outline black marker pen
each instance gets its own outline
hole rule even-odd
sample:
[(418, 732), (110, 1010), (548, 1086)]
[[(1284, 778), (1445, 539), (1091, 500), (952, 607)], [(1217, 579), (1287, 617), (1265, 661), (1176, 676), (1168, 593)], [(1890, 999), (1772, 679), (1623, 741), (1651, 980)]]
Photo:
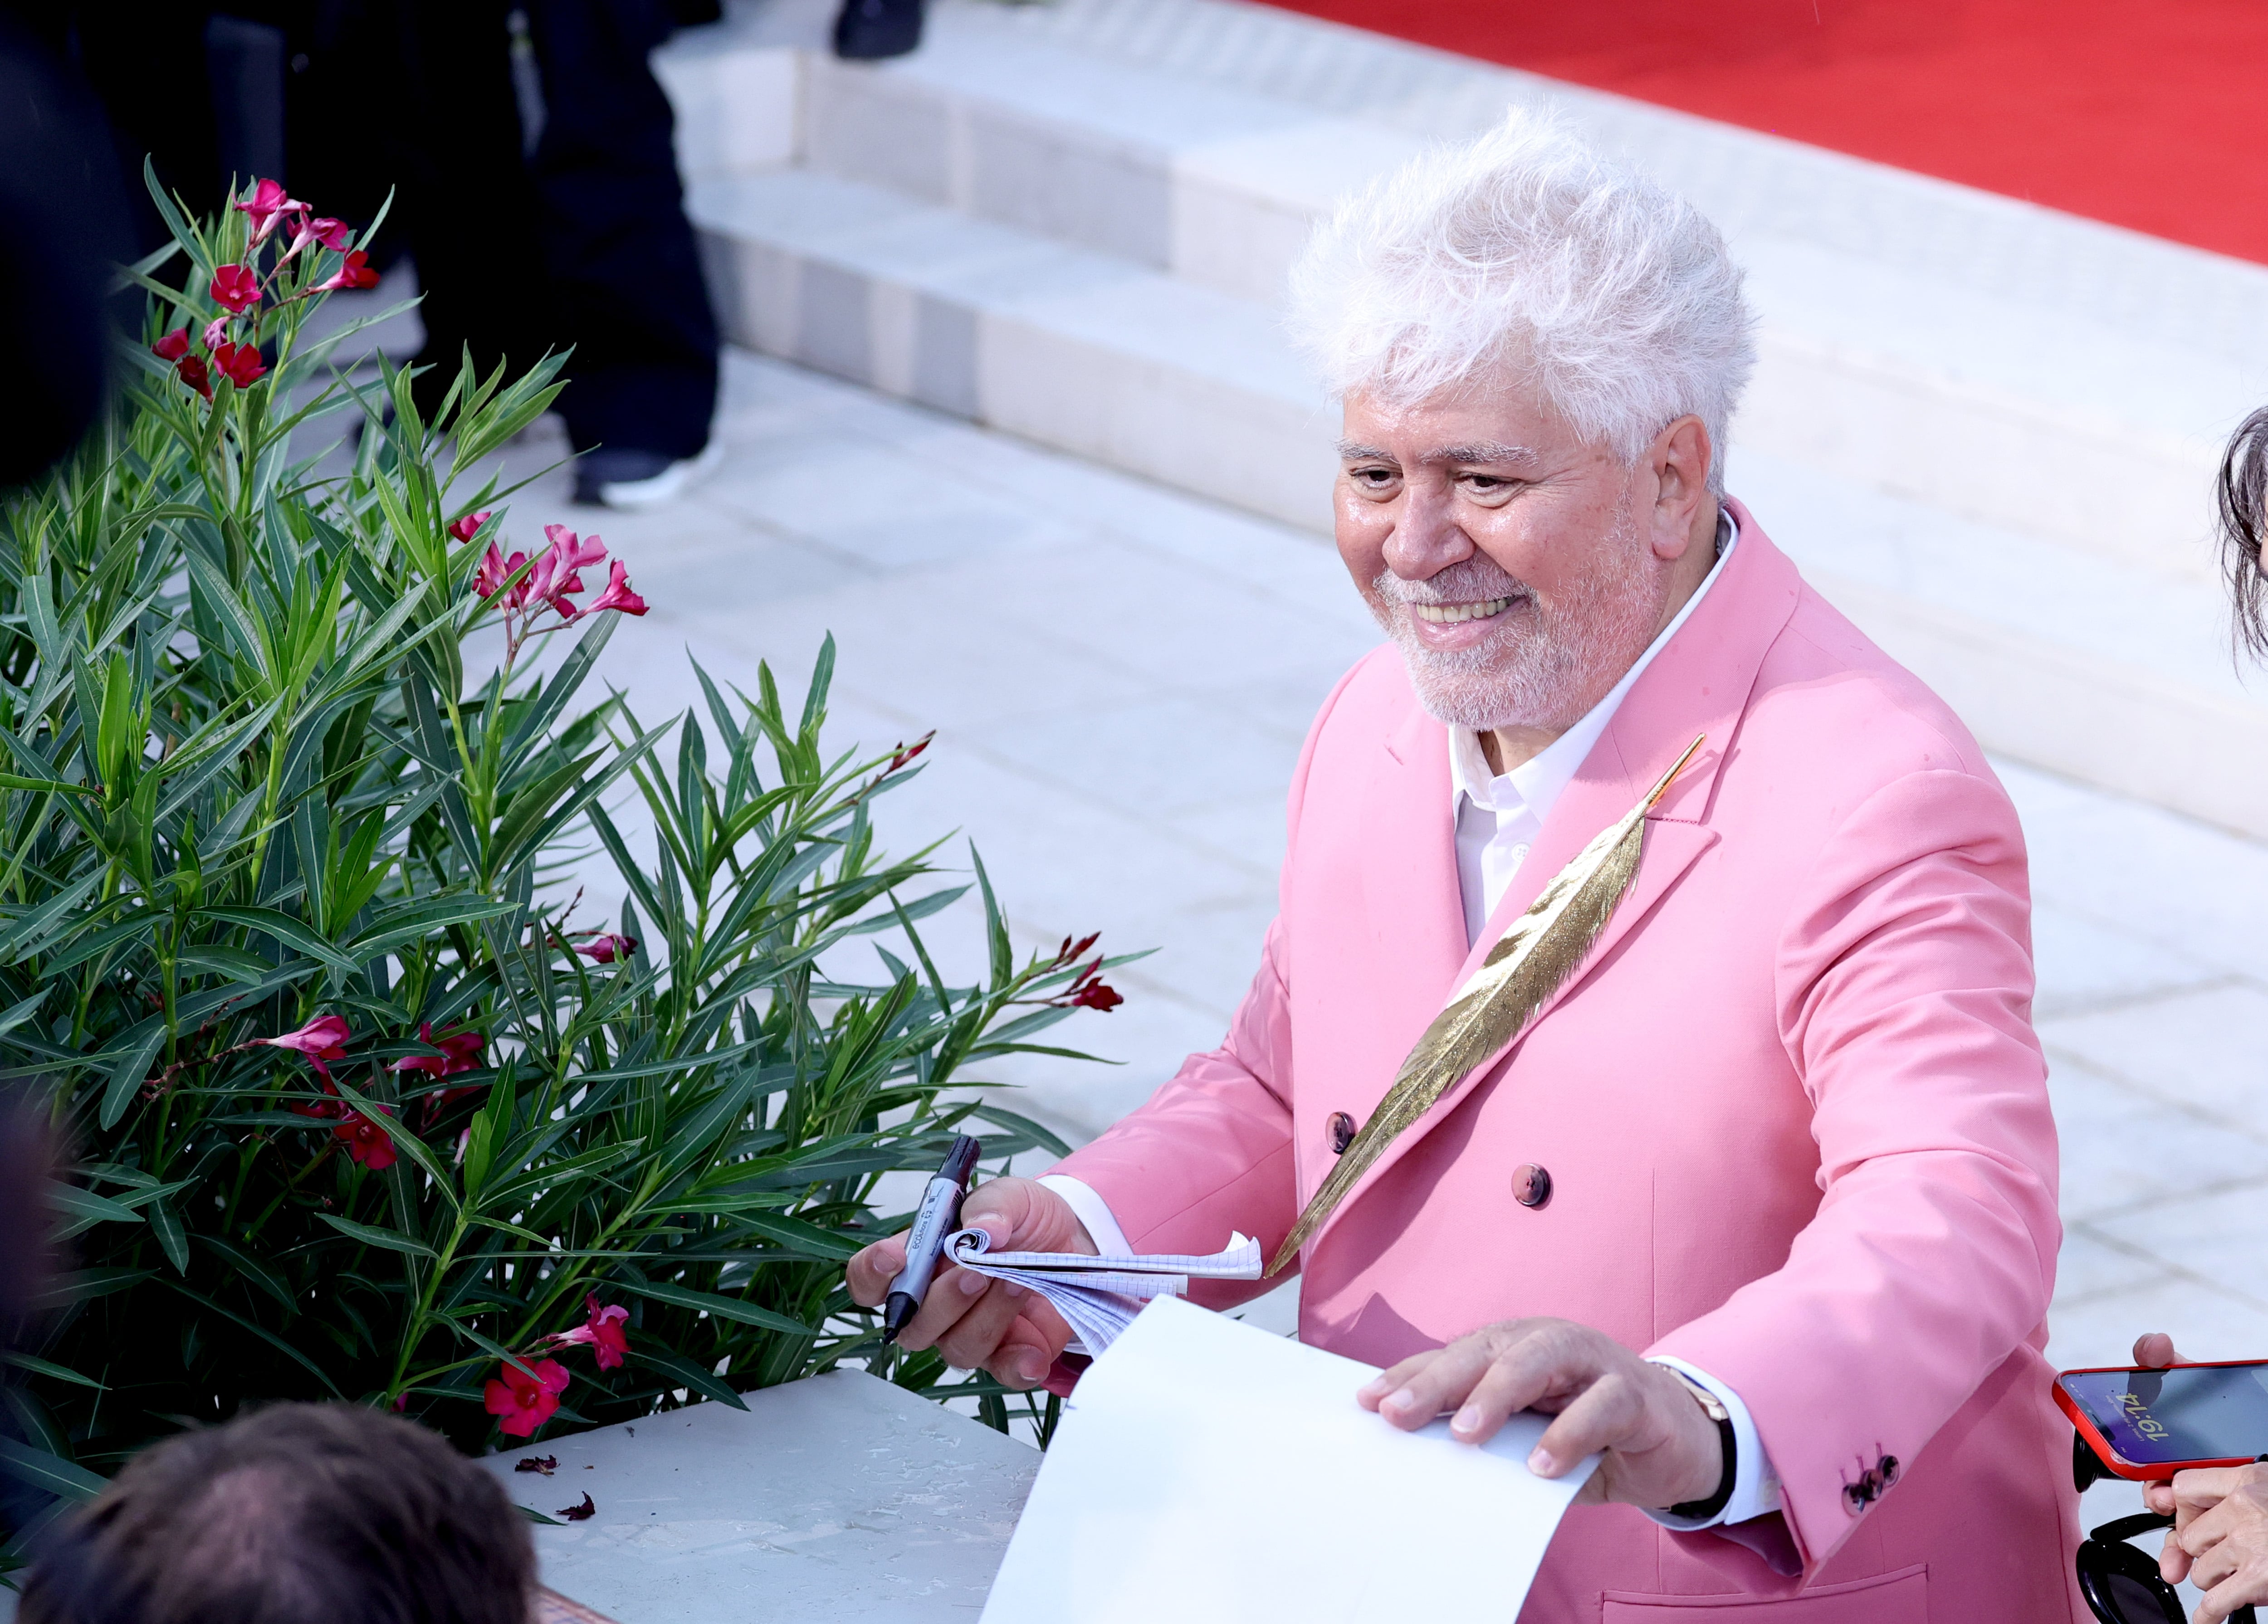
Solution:
[(957, 1135), (939, 1172), (930, 1180), (908, 1236), (905, 1267), (891, 1282), (885, 1306), (882, 1342), (890, 1345), (917, 1313), (943, 1253), (946, 1238), (960, 1226), (960, 1210), (981, 1149), (978, 1140), (968, 1135)]

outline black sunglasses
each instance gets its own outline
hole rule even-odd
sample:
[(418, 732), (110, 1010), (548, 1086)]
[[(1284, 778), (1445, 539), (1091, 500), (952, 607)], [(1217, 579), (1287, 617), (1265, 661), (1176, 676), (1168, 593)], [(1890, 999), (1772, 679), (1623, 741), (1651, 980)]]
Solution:
[[(2171, 1527), (2175, 1519), (2169, 1515), (2143, 1513), (2123, 1517), (2095, 1528), (2077, 1551), (2076, 1571), (2082, 1594), (2100, 1624), (2186, 1624), (2186, 1614), (2176, 1591), (2161, 1578), (2157, 1560), (2126, 1542), (2139, 1534)], [(2256, 1624), (2255, 1609), (2248, 1605), (2231, 1613), (2229, 1624)]]
[[(2187, 1624), (2187, 1617), (2176, 1590), (2162, 1579), (2157, 1560), (2125, 1542), (2140, 1534), (2173, 1526), (2174, 1517), (2146, 1512), (2119, 1518), (2095, 1528), (2078, 1549), (2074, 1564), (2082, 1594), (2100, 1624)], [(2074, 1437), (2073, 1466), (2074, 1484), (2080, 1493), (2111, 1475), (2080, 1437)], [(2228, 1624), (2257, 1624), (2255, 1608), (2248, 1605), (2230, 1613)]]

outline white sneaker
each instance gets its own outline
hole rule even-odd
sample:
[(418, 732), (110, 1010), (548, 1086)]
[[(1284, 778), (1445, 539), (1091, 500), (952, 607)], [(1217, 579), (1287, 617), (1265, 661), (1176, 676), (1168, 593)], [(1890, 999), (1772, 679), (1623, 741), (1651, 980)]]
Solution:
[(650, 509), (673, 501), (692, 484), (713, 473), (724, 461), (724, 447), (713, 437), (696, 457), (672, 461), (653, 453), (600, 447), (578, 462), (575, 501), (625, 511)]

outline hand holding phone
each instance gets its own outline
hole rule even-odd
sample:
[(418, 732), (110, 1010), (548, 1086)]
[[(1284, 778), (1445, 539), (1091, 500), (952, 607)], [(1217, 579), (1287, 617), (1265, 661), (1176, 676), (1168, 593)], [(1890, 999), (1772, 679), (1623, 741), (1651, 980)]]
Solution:
[(2132, 1480), (2164, 1480), (2190, 1468), (2245, 1465), (2268, 1452), (2268, 1360), (2171, 1365), (2168, 1368), (2104, 1367), (2065, 1371), (2056, 1380), (2053, 1395), (2085, 1443), (2111, 1473)]

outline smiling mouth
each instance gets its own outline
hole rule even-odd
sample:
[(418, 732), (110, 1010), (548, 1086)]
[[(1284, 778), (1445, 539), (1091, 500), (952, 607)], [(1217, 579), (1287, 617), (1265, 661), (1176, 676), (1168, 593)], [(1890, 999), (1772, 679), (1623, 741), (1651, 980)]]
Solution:
[(1474, 603), (1447, 605), (1412, 604), (1409, 606), (1416, 618), (1430, 622), (1446, 624), (1489, 618), (1503, 612), (1518, 600), (1515, 597), (1503, 597)]

